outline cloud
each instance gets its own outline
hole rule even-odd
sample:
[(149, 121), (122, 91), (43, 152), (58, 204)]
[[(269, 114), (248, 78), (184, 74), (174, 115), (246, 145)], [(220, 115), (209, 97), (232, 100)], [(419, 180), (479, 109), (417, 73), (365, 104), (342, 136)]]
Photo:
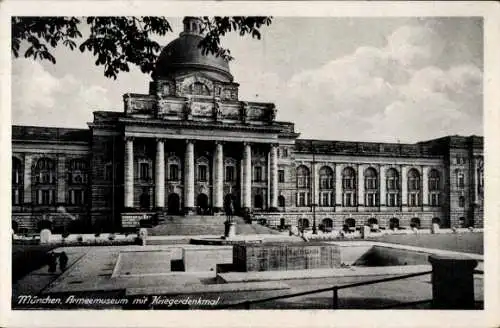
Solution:
[(110, 106), (106, 89), (98, 85), (90, 85), (70, 74), (58, 78), (46, 70), (39, 62), (25, 59), (16, 59), (13, 63), (12, 88), (12, 118), (13, 124), (69, 127), (85, 128), (87, 122), (92, 121), (92, 111), (99, 109), (105, 109)]
[(420, 26), (401, 26), (388, 36), (386, 44), (382, 47), (360, 47), (350, 54), (332, 60), (318, 68), (304, 71), (293, 76), (285, 85), (287, 97), (278, 101), (283, 119), (294, 121), (299, 131), (309, 137), (345, 140), (390, 141), (414, 142), (450, 134), (482, 134), (482, 73), (479, 68), (470, 63), (453, 66), (446, 69), (435, 65), (442, 54), (444, 41), (429, 25)]

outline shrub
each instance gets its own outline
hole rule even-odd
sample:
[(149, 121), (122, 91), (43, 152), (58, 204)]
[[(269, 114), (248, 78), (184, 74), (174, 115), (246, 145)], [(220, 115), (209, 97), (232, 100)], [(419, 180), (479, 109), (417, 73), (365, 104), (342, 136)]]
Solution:
[(62, 239), (63, 237), (64, 239), (68, 237), (70, 234), (69, 232), (65, 230), (66, 231), (63, 231), (61, 235), (62, 235)]
[(80, 234), (78, 237), (77, 235), (77, 242), (82, 243), (83, 242), (83, 238)]

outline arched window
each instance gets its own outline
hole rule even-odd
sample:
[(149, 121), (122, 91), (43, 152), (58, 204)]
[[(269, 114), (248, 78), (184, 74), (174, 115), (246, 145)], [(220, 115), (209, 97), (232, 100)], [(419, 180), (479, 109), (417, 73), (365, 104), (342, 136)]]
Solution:
[(408, 173), (408, 205), (411, 206), (420, 206), (420, 173), (415, 169), (410, 169)]
[(386, 196), (387, 206), (393, 206), (391, 207), (399, 206), (399, 174), (397, 170), (393, 168), (391, 168), (387, 170), (386, 175), (386, 184), (387, 194)]
[(178, 164), (169, 164), (169, 180), (174, 181), (178, 181), (179, 179), (179, 168)]
[(35, 182), (38, 184), (56, 184), (55, 175), (55, 165), (54, 161), (48, 158), (42, 158), (37, 161), (35, 168)]
[(430, 206), (439, 206), (440, 204), (440, 175), (438, 171), (434, 169), (432, 169), (429, 173), (428, 181), (429, 189), (429, 202)]
[(75, 159), (70, 161), (69, 166), (69, 183), (68, 198), (69, 204), (79, 206), (86, 204), (86, 185), (88, 177), (88, 169), (87, 162), (81, 159)]
[(88, 174), (87, 162), (83, 160), (80, 159), (70, 160), (70, 164), (69, 166), (70, 170), (70, 174), (69, 183), (72, 184), (87, 184)]
[(429, 173), (429, 191), (439, 191), (440, 189), (440, 176), (438, 171), (434, 169), (431, 169)]
[(21, 160), (15, 157), (12, 157), (12, 205), (18, 205), (22, 203), (23, 180), (23, 171), (22, 164)]
[(51, 205), (55, 203), (56, 169), (55, 162), (49, 158), (43, 157), (38, 160), (35, 166), (34, 175), (35, 184), (36, 202), (39, 205)]
[(319, 187), (320, 191), (319, 198), (319, 206), (333, 206), (334, 202), (334, 190), (333, 192), (334, 184), (334, 177), (333, 170), (327, 166), (323, 166), (319, 171)]
[(343, 200), (343, 204), (348, 207), (351, 206), (355, 206), (356, 202), (356, 174), (353, 168), (349, 167), (345, 167), (342, 173)]
[(330, 167), (326, 166), (323, 166), (319, 171), (319, 184), (320, 182), (319, 188), (320, 190), (329, 189), (333, 189), (334, 187), (333, 183), (334, 179), (333, 175), (333, 171)]
[(172, 155), (174, 156), (169, 156), (167, 160), (167, 176), (169, 181), (173, 181), (176, 182), (180, 180), (181, 172), (181, 162), (178, 156)]
[(377, 172), (374, 168), (370, 167), (365, 170), (364, 174), (365, 192), (365, 206), (378, 206), (378, 183)]
[(310, 173), (309, 169), (306, 166), (302, 165), (297, 168), (297, 176), (296, 174), (297, 182), (297, 188), (309, 188), (310, 182)]

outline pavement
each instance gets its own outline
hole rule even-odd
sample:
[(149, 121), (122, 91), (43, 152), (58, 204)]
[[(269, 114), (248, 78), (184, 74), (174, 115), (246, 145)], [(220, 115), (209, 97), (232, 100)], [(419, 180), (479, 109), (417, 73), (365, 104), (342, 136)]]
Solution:
[[(82, 247), (66, 247), (53, 250), (56, 252), (65, 251), (69, 259), (67, 271), (49, 274), (46, 266), (27, 275), (12, 286), (14, 300), (19, 295), (28, 295), (66, 293), (81, 293), (112, 294), (118, 291), (126, 291), (132, 294), (148, 293), (193, 294), (204, 297), (221, 297), (223, 304), (227, 304), (330, 287), (336, 285), (371, 280), (375, 278), (387, 277), (409, 273), (430, 271), (430, 265), (413, 265), (393, 267), (358, 267), (327, 269), (232, 273), (222, 273), (217, 276), (215, 272), (165, 272), (161, 274), (127, 276), (113, 274), (120, 252), (136, 252), (169, 251), (173, 260), (182, 259), (182, 248), (195, 248), (204, 246), (192, 245), (178, 245), (174, 243), (169, 245)], [(432, 287), (429, 275), (340, 290), (340, 308), (363, 308), (432, 299)], [(316, 294), (279, 300), (255, 305), (256, 308), (302, 308), (307, 309), (332, 308), (332, 292), (325, 292)], [(373, 242), (368, 242), (380, 246), (401, 248), (415, 251), (449, 255), (464, 254), (456, 252), (430, 249), (419, 247)], [(474, 281), (477, 301), (483, 301), (483, 282), (482, 275), (475, 275)], [(483, 255), (467, 254), (479, 261), (478, 269), (483, 270)], [(289, 236), (271, 235), (266, 238), (278, 240)], [(180, 237), (160, 236), (164, 239), (175, 240)], [(336, 244), (349, 245), (344, 242), (329, 242)], [(355, 243), (368, 243), (363, 240)], [(247, 238), (256, 238), (249, 234)]]

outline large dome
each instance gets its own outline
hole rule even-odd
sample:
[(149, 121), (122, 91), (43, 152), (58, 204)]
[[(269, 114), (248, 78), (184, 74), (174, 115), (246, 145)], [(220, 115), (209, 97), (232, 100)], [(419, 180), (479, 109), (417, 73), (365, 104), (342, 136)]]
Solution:
[(155, 79), (166, 77), (170, 78), (176, 75), (183, 74), (195, 71), (203, 71), (221, 80), (228, 82), (233, 82), (233, 76), (231, 75), (228, 62), (224, 59), (211, 54), (203, 55), (201, 48), (198, 47), (199, 43), (203, 38), (200, 31), (201, 30), (200, 21), (195, 18), (184, 18), (184, 30), (179, 37), (164, 47), (157, 61), (154, 76)]

